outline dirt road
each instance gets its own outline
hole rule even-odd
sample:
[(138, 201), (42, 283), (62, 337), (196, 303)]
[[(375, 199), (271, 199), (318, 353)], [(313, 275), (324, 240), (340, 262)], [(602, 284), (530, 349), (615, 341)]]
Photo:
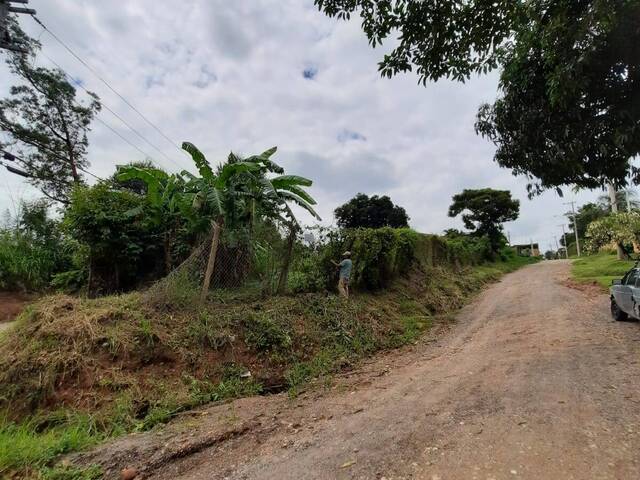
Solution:
[[(606, 295), (589, 293), (564, 286), (570, 264), (557, 260), (530, 266), (505, 277), (486, 291), (460, 313), (456, 324), (448, 334), (426, 340), (407, 351), (380, 357), (331, 390), (313, 393), (291, 401), (283, 395), (243, 400), (204, 411), (176, 430), (159, 436), (163, 451), (132, 448), (138, 440), (130, 438), (120, 445), (121, 459), (140, 469), (141, 475), (157, 479), (400, 479), (636, 479), (640, 478), (640, 324), (632, 322), (616, 323), (610, 319)], [(181, 448), (192, 439), (205, 439), (194, 448)], [(170, 451), (170, 463), (160, 459)]]

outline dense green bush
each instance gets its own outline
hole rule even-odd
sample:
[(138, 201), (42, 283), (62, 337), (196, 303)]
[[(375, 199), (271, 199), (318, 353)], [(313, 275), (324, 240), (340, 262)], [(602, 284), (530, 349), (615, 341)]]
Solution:
[(11, 223), (0, 230), (0, 289), (35, 291), (46, 289), (55, 273), (68, 269), (72, 265), (73, 243), (63, 236), (58, 222), (49, 216), (49, 205), (46, 201), (22, 202), (20, 214)]
[(99, 184), (92, 187), (79, 187), (72, 193), (70, 205), (66, 208), (63, 226), (68, 234), (88, 249), (88, 289), (91, 294), (125, 290), (134, 286), (145, 276), (157, 276), (157, 271), (162, 269), (162, 238), (148, 211), (150, 207), (145, 198), (127, 191), (115, 190), (104, 184)]
[(477, 265), (492, 259), (493, 255), (490, 243), (486, 237), (473, 236), (459, 232), (447, 232), (446, 236), (429, 235), (421, 234), (409, 229), (379, 228), (381, 229), (323, 230), (318, 231), (319, 239), (314, 245), (297, 249), (289, 280), (289, 288), (293, 293), (318, 291), (324, 289), (334, 290), (337, 280), (337, 269), (331, 261), (339, 261), (346, 249), (352, 252), (353, 267), (351, 283), (355, 288), (370, 290), (385, 288), (398, 276), (407, 273), (413, 263), (416, 262), (426, 268), (437, 266), (450, 266), (458, 268), (471, 265)]
[(289, 282), (291, 290), (295, 292), (316, 291), (323, 289), (334, 289), (337, 282), (337, 270), (332, 261), (339, 262), (344, 252), (348, 250), (352, 253), (353, 265), (351, 283), (357, 288), (372, 290), (383, 288), (389, 284), (397, 275), (407, 271), (414, 257), (415, 249), (419, 234), (409, 229), (397, 229), (386, 227), (378, 229), (326, 230), (319, 232), (320, 238), (316, 245), (300, 250), (294, 262)]
[(475, 236), (466, 234), (452, 235), (449, 233), (442, 238), (446, 246), (448, 262), (452, 264), (469, 265), (476, 265), (486, 261), (494, 260), (494, 256), (490, 240), (485, 236)]

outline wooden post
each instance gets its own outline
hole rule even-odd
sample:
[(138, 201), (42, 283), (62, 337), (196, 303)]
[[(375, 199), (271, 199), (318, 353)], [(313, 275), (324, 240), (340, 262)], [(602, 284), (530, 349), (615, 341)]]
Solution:
[(201, 293), (201, 302), (205, 301), (209, 290), (211, 278), (214, 270), (216, 257), (219, 244), (220, 234), (222, 227), (222, 220), (212, 221), (213, 233), (213, 237), (209, 256)]

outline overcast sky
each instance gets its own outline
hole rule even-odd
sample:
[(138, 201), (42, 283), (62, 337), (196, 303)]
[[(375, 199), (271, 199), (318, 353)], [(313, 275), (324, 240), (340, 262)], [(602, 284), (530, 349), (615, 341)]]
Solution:
[[(197, 145), (212, 162), (224, 159), (230, 150), (243, 154), (258, 153), (276, 144), (278, 152), (274, 158), (290, 173), (305, 175), (314, 180), (312, 191), (325, 224), (333, 222), (332, 210), (358, 192), (390, 195), (393, 201), (407, 209), (412, 227), (423, 232), (441, 233), (444, 228), (461, 227), (461, 222), (446, 215), (452, 195), (466, 188), (490, 187), (510, 190), (521, 202), (520, 219), (505, 225), (513, 242), (539, 241), (543, 250), (549, 247), (563, 220), (554, 216), (567, 210), (563, 202), (576, 199), (580, 204), (595, 198), (599, 192), (572, 193), (567, 188), (564, 200), (551, 191), (533, 200), (527, 200), (524, 178), (516, 178), (493, 162), (493, 145), (474, 134), (473, 125), (477, 106), (496, 97), (497, 73), (477, 78), (464, 84), (442, 81), (421, 86), (412, 73), (391, 79), (380, 78), (376, 65), (386, 49), (371, 49), (357, 19), (348, 23), (325, 17), (313, 5), (312, 0), (165, 0), (122, 2), (64, 0), (30, 0), (40, 19), (176, 143), (188, 140)], [(167, 170), (192, 169), (190, 160), (135, 113), (29, 17), (21, 17), (22, 28), (43, 42), (43, 51), (83, 85), (100, 96), (104, 104), (120, 114), (173, 162), (131, 132), (105, 108), (99, 118), (131, 141)], [(144, 155), (96, 121), (90, 137), (90, 170), (102, 177), (112, 173), (115, 165), (143, 159)], [(38, 194), (4, 169), (0, 169), (0, 213), (20, 197), (33, 198)], [(4, 66), (0, 68), (0, 90), (5, 96), (13, 80)], [(53, 66), (42, 54), (36, 64)]]

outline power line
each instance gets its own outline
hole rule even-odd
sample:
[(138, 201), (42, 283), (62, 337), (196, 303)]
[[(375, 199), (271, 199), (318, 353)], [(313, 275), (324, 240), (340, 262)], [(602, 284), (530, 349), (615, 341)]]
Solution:
[[(11, 161), (18, 160), (26, 164), (28, 162), (14, 154), (9, 153), (5, 150), (1, 149), (0, 150), (4, 154), (3, 157), (4, 158)], [(58, 154), (50, 148), (41, 145), (35, 148), (46, 150), (48, 150), (49, 154), (54, 156), (66, 163), (70, 160)], [(106, 181), (105, 179), (78, 165), (75, 165), (75, 168), (101, 181)], [(0, 165), (4, 166), (10, 171), (12, 171), (10, 166), (5, 163), (0, 161)], [(25, 176), (21, 172), (20, 175)]]
[(63, 41), (54, 33), (46, 27), (41, 20), (34, 15), (31, 15), (33, 19), (55, 39), (59, 43), (74, 57), (80, 62), (127, 105), (133, 110), (165, 139), (181, 152), (185, 153), (174, 141), (150, 120), (113, 87), (94, 69), (77, 54)]
[[(140, 133), (117, 113), (107, 105), (101, 101), (101, 105), (118, 119), (130, 130), (145, 142), (178, 167), (181, 168), (179, 164), (156, 146)], [(47, 55), (41, 52), (43, 56), (56, 66), (68, 79), (87, 93), (91, 93), (82, 84), (60, 66), (57, 62)], [(137, 149), (150, 158), (152, 157), (139, 149)], [(95, 118), (99, 120), (98, 117)]]
[[(162, 167), (155, 161), (151, 155), (132, 142), (96, 115), (95, 120), (96, 120), (129, 145), (135, 149), (157, 166), (162, 169)], [(46, 58), (59, 68), (66, 77), (71, 79), (75, 83), (76, 83), (72, 76), (67, 73), (60, 65), (48, 56), (41, 52)], [(45, 148), (53, 155), (66, 162), (69, 160), (59, 155), (54, 151), (41, 145), (36, 148)], [(101, 179), (98, 177), (92, 173), (78, 167), (82, 171), (96, 178)], [(78, 101), (74, 100), (77, 105), (82, 106)], [(84, 87), (78, 84), (83, 89), (88, 92)], [(108, 107), (104, 106), (110, 111), (111, 111)], [(113, 111), (112, 113), (117, 116)], [(120, 119), (125, 123), (124, 120)]]

